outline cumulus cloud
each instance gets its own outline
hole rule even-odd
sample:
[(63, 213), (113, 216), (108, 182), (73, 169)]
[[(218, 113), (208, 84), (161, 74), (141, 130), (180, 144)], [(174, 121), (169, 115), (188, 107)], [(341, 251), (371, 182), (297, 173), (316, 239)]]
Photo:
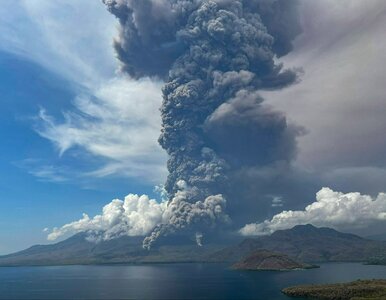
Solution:
[[(59, 228), (55, 227), (49, 233), (47, 239), (53, 241), (65, 235), (69, 235), (81, 232), (88, 232), (88, 240), (93, 241), (107, 240), (123, 236), (144, 236), (150, 232), (158, 224), (162, 222), (163, 215), (168, 204), (164, 201), (160, 202), (150, 198), (146, 195), (141, 196), (133, 194), (129, 194), (124, 200), (115, 199), (103, 207), (102, 213), (91, 218), (86, 214), (79, 220), (66, 224)], [(45, 232), (50, 231), (45, 229)]]
[[(130, 194), (123, 200), (115, 199), (103, 207), (102, 213), (91, 218), (84, 213), (82, 218), (78, 220), (50, 230), (45, 227), (44, 232), (48, 233), (47, 239), (52, 241), (64, 236), (72, 235), (76, 233), (83, 232), (87, 233), (87, 240), (97, 242), (104, 240), (108, 240), (124, 236), (139, 236), (143, 237), (151, 233), (150, 237), (145, 239), (144, 243), (144, 247), (149, 249), (151, 244), (154, 242), (155, 234), (158, 236), (179, 230), (191, 230), (192, 226), (196, 229), (195, 238), (198, 246), (202, 246), (203, 235), (199, 230), (214, 226), (218, 223), (229, 223), (229, 218), (225, 213), (226, 200), (220, 195), (216, 195), (208, 197), (202, 201), (198, 201), (194, 203), (190, 203), (185, 200), (190, 193), (196, 193), (195, 189), (190, 187), (184, 182), (180, 180), (179, 185), (179, 190), (170, 202), (165, 199), (160, 202), (150, 198), (146, 195), (139, 196), (134, 194)], [(164, 192), (163, 187), (157, 187), (156, 191), (160, 192), (161, 198)], [(160, 230), (154, 231), (155, 227)]]
[(359, 228), (368, 226), (378, 222), (386, 222), (386, 194), (381, 193), (374, 199), (370, 196), (357, 193), (343, 193), (334, 191), (329, 188), (322, 188), (316, 195), (316, 201), (309, 205), (302, 211), (296, 211), (288, 210), (275, 215), (271, 220), (266, 220), (261, 223), (253, 223), (245, 225), (240, 231), (241, 234), (246, 236), (257, 235), (267, 235), (279, 230), (292, 228), (296, 225), (312, 224), (316, 226), (323, 226), (341, 229), (348, 228)]

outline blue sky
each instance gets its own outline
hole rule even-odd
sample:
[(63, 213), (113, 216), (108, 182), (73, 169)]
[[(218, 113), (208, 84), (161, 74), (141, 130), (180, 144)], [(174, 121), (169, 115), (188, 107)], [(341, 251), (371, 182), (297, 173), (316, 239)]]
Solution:
[(128, 190), (139, 193), (143, 192), (152, 194), (154, 185), (140, 181), (119, 176), (100, 179), (91, 176), (73, 180), (71, 176), (79, 176), (82, 172), (100, 164), (97, 158), (88, 157), (84, 154), (77, 155), (76, 151), (60, 156), (50, 141), (40, 136), (35, 129), (39, 124), (39, 110), (43, 107), (53, 115), (62, 118), (61, 111), (71, 109), (71, 102), (75, 95), (74, 86), (66, 80), (34, 63), (25, 60), (14, 55), (2, 52), (0, 56), (0, 80), (1, 102), (2, 106), (0, 122), (1, 153), (0, 166), (1, 173), (0, 190), (0, 206), (1, 224), (0, 228), (1, 252), (6, 252), (22, 248), (37, 242), (46, 242), (45, 234), (41, 232), (43, 228), (65, 223), (80, 216), (80, 212), (85, 211), (94, 214), (110, 199), (124, 196)]
[[(47, 243), (47, 233), (42, 229), (55, 227), (80, 219), (84, 211), (92, 216), (100, 212), (101, 208), (115, 198), (122, 198), (129, 193), (146, 194), (159, 200), (161, 196), (154, 191), (154, 186), (164, 183), (166, 176), (166, 155), (157, 143), (160, 127), (161, 83), (145, 79), (134, 81), (120, 74), (112, 43), (117, 31), (117, 22), (99, 0), (65, 0), (61, 1), (39, 0), (3, 0), (0, 10), (0, 255), (22, 249), (37, 243)], [(305, 127), (308, 133), (299, 139), (299, 155), (295, 163), (299, 168), (318, 175), (320, 182), (317, 191), (325, 186), (344, 192), (356, 191), (374, 196), (386, 190), (386, 130), (385, 71), (382, 64), (386, 58), (386, 43), (384, 36), (386, 5), (382, 0), (364, 4), (362, 0), (341, 0), (309, 1), (303, 0), (302, 5), (304, 32), (296, 41), (294, 51), (282, 59), (287, 66), (302, 67), (304, 74), (300, 83), (282, 91), (265, 93), (264, 97), (276, 108), (285, 112), (290, 120)], [(301, 199), (302, 204), (310, 204), (315, 199)], [(280, 212), (281, 206), (274, 209), (272, 214)]]
[(59, 114), (62, 109), (67, 109), (74, 94), (73, 89), (67, 81), (35, 64), (3, 52), (0, 55), (0, 85), (2, 110), (0, 121), (1, 153), (0, 168), (1, 172), (0, 195), (1, 228), (0, 233), (1, 247), (0, 251), (5, 252), (22, 248), (38, 241), (42, 243), (45, 239), (42, 229), (58, 222), (62, 223), (79, 216), (79, 209), (87, 211), (95, 211), (97, 206), (111, 198), (121, 196), (125, 193), (126, 185), (133, 189), (137, 187), (138, 183), (131, 184), (127, 181), (123, 182), (119, 179), (110, 180), (109, 184), (103, 181), (96, 189), (96, 182), (90, 182), (90, 187), (83, 187), (73, 183), (64, 184), (59, 182), (49, 174), (41, 177), (32, 169), (39, 168), (41, 164), (59, 165), (72, 168), (77, 165), (77, 159), (66, 155), (59, 157), (49, 141), (38, 135), (34, 129), (40, 107), (44, 107), (54, 114)]
[[(109, 136), (112, 141), (105, 141), (106, 132), (97, 132), (101, 128), (108, 128), (112, 121), (108, 118), (101, 121), (99, 115), (93, 115), (92, 100), (103, 106), (102, 100), (98, 100), (98, 95), (105, 99), (111, 97), (122, 100), (120, 94), (132, 93), (134, 97), (138, 90), (137, 86), (122, 87), (127, 79), (115, 77), (117, 65), (111, 45), (116, 22), (99, 1), (85, 1), (81, 4), (77, 1), (65, 1), (53, 3), (49, 1), (5, 1), (1, 7), (0, 88), (1, 99), (0, 122), (0, 228), (0, 254), (22, 249), (36, 243), (48, 243), (43, 228), (51, 228), (81, 217), (81, 212), (97, 213), (104, 204), (115, 198), (121, 198), (129, 192), (149, 194), (159, 198), (153, 191), (156, 184), (161, 184), (164, 179), (164, 154), (158, 149), (160, 154), (147, 162), (138, 153), (143, 148), (137, 147), (132, 154), (122, 155), (111, 150), (121, 147), (130, 152), (131, 143), (141, 143), (141, 138), (133, 134), (131, 141), (114, 142), (115, 137)], [(54, 129), (60, 127), (62, 131), (75, 130), (76, 125), (79, 130), (78, 141), (63, 141), (62, 136)], [(157, 124), (146, 125), (147, 121), (137, 117), (132, 117), (133, 126), (143, 126), (154, 134), (158, 134)], [(136, 176), (124, 174), (125, 164), (140, 174), (154, 167), (152, 175)], [(153, 110), (158, 115), (158, 102), (137, 109), (145, 111)], [(112, 131), (119, 138), (122, 134), (118, 124)], [(160, 94), (158, 86), (151, 84), (154, 93)], [(125, 123), (123, 129), (130, 134), (130, 124)], [(130, 113), (131, 106), (126, 106), (121, 113)], [(82, 109), (76, 103), (80, 98), (84, 99)], [(100, 22), (100, 26), (95, 26), (94, 18)], [(152, 144), (158, 148), (156, 137)], [(109, 105), (106, 109), (111, 111), (115, 108)], [(110, 80), (104, 87), (100, 84)], [(82, 27), (84, 32), (78, 30), (78, 26)], [(104, 122), (100, 127), (94, 124)], [(87, 7), (88, 14), (83, 14)], [(86, 28), (93, 30), (87, 33)]]

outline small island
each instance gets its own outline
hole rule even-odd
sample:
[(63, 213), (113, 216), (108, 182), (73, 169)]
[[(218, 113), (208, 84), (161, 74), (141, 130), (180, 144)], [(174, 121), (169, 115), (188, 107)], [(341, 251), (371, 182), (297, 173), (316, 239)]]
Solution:
[(282, 292), (286, 295), (292, 297), (311, 299), (336, 300), (359, 300), (363, 299), (380, 300), (386, 300), (386, 279), (375, 279), (373, 280), (358, 280), (353, 282), (336, 284), (316, 285), (308, 285), (291, 287), (283, 289)]
[(233, 265), (232, 268), (238, 270), (250, 270), (248, 271), (259, 270), (284, 271), (299, 269), (308, 269), (318, 267), (316, 266), (296, 261), (292, 259), (286, 255), (266, 250), (258, 250), (249, 255), (245, 258)]

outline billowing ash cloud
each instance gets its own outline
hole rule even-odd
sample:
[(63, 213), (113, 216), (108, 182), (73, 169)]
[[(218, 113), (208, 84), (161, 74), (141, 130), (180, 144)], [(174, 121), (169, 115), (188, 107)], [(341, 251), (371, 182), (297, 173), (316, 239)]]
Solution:
[[(134, 77), (153, 76), (167, 77), (176, 60), (189, 50), (190, 46), (182, 36), (185, 30), (191, 28), (192, 19), (196, 17), (198, 10), (207, 5), (211, 6), (216, 5), (219, 12), (224, 16), (229, 13), (234, 15), (239, 20), (248, 15), (245, 21), (251, 25), (257, 25), (254, 31), (260, 30), (269, 32), (269, 46), (278, 57), (284, 55), (292, 50), (292, 40), (300, 33), (301, 29), (297, 14), (297, 0), (246, 0), (242, 1), (220, 0), (207, 1), (203, 0), (103, 0), (110, 12), (118, 18), (121, 26), (119, 35), (114, 44), (116, 50), (124, 70)], [(216, 16), (207, 15), (203, 21), (208, 21), (213, 16), (210, 23), (212, 33), (216, 30), (216, 25), (220, 26), (225, 22)], [(251, 18), (258, 18), (257, 23), (250, 22)], [(225, 31), (231, 28), (222, 27), (217, 29)], [(237, 28), (233, 28), (233, 34)], [(253, 45), (251, 45), (251, 51), (253, 51)]]
[(256, 235), (266, 235), (282, 229), (288, 229), (300, 224), (312, 224), (316, 226), (323, 226), (344, 229), (345, 227), (356, 228), (365, 227), (378, 222), (386, 222), (386, 194), (381, 193), (374, 199), (367, 195), (362, 195), (359, 193), (349, 193), (345, 194), (340, 192), (336, 192), (328, 188), (322, 188), (316, 195), (316, 201), (309, 205), (302, 211), (284, 211), (274, 216), (271, 220), (267, 220), (261, 223), (254, 223), (245, 225), (240, 231), (240, 233), (247, 236)]
[(264, 102), (257, 92), (261, 89), (280, 89), (297, 81), (296, 71), (283, 69), (281, 64), (275, 63), (275, 58), (287, 54), (292, 48), (292, 40), (300, 31), (296, 10), (297, 1), (279, 0), (190, 0), (103, 0), (109, 9), (120, 21), (120, 33), (114, 44), (123, 70), (135, 78), (146, 76), (157, 77), (166, 81), (163, 91), (162, 120), (162, 131), (159, 142), (169, 155), (168, 167), (169, 175), (165, 185), (169, 198), (168, 218), (156, 227), (143, 243), (147, 249), (161, 236), (180, 231), (204, 233), (215, 228), (217, 224), (230, 223), (225, 207), (235, 201), (242, 207), (243, 197), (227, 197), (228, 191), (235, 190), (232, 177), (236, 171), (245, 167), (257, 167), (271, 165), (279, 161), (289, 162), (296, 156), (296, 136), (302, 133), (300, 129), (289, 124), (284, 115), (274, 110)]
[[(156, 226), (150, 235), (144, 239), (143, 246), (147, 249), (151, 249), (152, 243), (162, 236), (177, 232), (190, 232), (192, 229), (209, 231), (214, 228), (216, 224), (226, 224), (230, 222), (228, 215), (224, 211), (226, 202), (224, 198), (221, 194), (207, 196), (203, 201), (199, 200), (195, 201), (190, 200), (202, 194), (197, 188), (187, 186), (186, 182), (181, 180), (177, 182), (179, 190), (175, 193), (173, 198), (169, 202), (166, 210), (163, 216), (163, 222)], [(202, 233), (198, 231), (195, 235), (197, 243), (200, 247), (203, 236)]]

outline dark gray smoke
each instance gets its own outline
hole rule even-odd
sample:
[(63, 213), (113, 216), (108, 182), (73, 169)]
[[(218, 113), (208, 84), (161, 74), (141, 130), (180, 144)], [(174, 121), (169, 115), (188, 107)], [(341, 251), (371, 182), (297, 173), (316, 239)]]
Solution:
[[(169, 175), (165, 186), (170, 199), (166, 222), (156, 227), (151, 235), (145, 239), (144, 246), (148, 248), (161, 236), (183, 231), (196, 232), (205, 233), (215, 229), (218, 223), (230, 224), (231, 211), (226, 211), (226, 204), (236, 203), (242, 207), (243, 197), (235, 197), (234, 174), (247, 167), (262, 167), (280, 162), (289, 162), (296, 156), (296, 138), (301, 132), (299, 128), (289, 125), (284, 115), (267, 106), (256, 91), (263, 89), (280, 89), (297, 81), (297, 73), (292, 70), (283, 70), (282, 65), (275, 63), (275, 58), (287, 54), (292, 48), (292, 41), (300, 31), (296, 9), (297, 1), (287, 0), (103, 0), (108, 8), (120, 21), (120, 35), (114, 44), (123, 69), (133, 77), (156, 76), (166, 81), (163, 91), (164, 100), (161, 109), (163, 126), (159, 142), (169, 155), (168, 167)], [(231, 200), (226, 195), (233, 195)]]

